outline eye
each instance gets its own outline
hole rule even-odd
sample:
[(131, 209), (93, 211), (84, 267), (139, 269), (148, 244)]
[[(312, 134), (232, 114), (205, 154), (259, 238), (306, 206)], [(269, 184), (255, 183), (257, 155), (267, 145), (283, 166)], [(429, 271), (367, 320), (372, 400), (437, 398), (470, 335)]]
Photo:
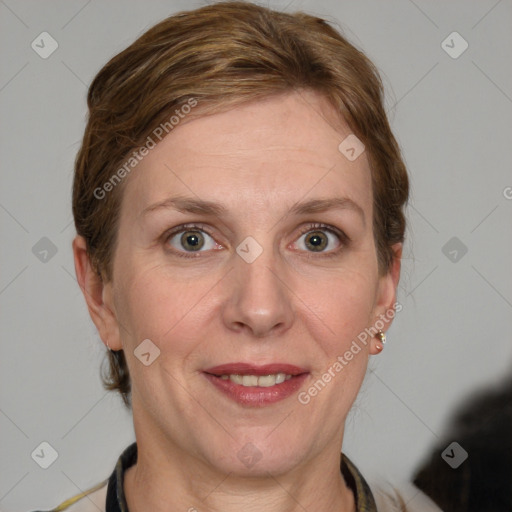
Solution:
[(183, 253), (194, 253), (206, 251), (220, 247), (210, 235), (204, 231), (204, 229), (198, 226), (192, 225), (194, 226), (182, 226), (177, 230), (170, 233), (166, 236), (166, 243), (178, 252), (178, 255), (188, 257), (193, 257), (193, 255), (188, 256)]
[[(171, 252), (180, 257), (192, 258), (199, 257), (199, 253), (222, 248), (207, 231), (206, 227), (202, 225), (191, 224), (189, 225), (182, 225), (163, 235), (164, 243), (172, 247)], [(301, 235), (295, 244), (299, 250), (311, 253), (318, 253), (325, 257), (338, 255), (343, 248), (349, 244), (350, 240), (342, 231), (332, 226), (321, 224), (311, 224), (303, 228)]]
[(314, 224), (306, 227), (303, 231), (301, 236), (296, 243), (298, 249), (307, 251), (308, 252), (333, 252), (337, 253), (336, 248), (337, 249), (344, 245), (347, 241), (347, 237), (340, 231), (332, 227), (321, 224)]

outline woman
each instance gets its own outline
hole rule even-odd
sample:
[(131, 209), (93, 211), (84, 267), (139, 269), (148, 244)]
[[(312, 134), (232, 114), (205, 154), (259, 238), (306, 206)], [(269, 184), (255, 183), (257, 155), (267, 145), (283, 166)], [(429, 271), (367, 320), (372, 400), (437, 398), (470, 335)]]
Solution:
[(303, 14), (285, 14), (243, 2), (227, 2), (172, 16), (149, 30), (101, 69), (88, 91), (89, 119), (75, 166), (73, 210), (77, 234), (73, 244), (76, 274), (92, 318), (108, 351), (110, 370), (105, 385), (119, 392), (133, 411), (136, 443), (126, 449), (109, 479), (54, 510), (124, 512), (265, 510), (376, 511), (373, 494), (354, 464), (341, 452), (345, 420), (362, 383), (369, 357), (382, 351), (386, 332), (394, 316), (405, 227), (403, 208), (408, 196), (408, 176), (383, 108), (381, 82), (372, 63), (323, 20)]

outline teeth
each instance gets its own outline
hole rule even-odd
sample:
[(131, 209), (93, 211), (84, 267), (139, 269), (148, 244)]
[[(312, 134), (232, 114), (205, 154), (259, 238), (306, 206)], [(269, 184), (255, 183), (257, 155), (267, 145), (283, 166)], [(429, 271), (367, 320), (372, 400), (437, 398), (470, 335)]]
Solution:
[(286, 377), (291, 378), (291, 377), (289, 374), (288, 376), (283, 373), (278, 373), (276, 376), (275, 383), (278, 384), (279, 384), (285, 381), (286, 379)]
[(245, 386), (257, 386), (258, 384), (258, 378), (257, 376), (249, 375), (244, 375), (242, 378), (242, 385)]
[(257, 385), (261, 387), (269, 387), (274, 385), (277, 384), (277, 376), (273, 375), (269, 375), (265, 376), (260, 376), (257, 380)]
[(287, 380), (291, 379), (291, 375), (289, 375), (282, 373), (270, 375), (261, 376), (251, 375), (241, 375), (237, 374), (225, 375), (219, 376), (223, 380), (229, 380), (236, 384), (242, 385), (246, 387), (270, 387), (275, 385), (280, 384)]
[(231, 381), (237, 384), (243, 385), (243, 377), (240, 375), (230, 375), (229, 377)]

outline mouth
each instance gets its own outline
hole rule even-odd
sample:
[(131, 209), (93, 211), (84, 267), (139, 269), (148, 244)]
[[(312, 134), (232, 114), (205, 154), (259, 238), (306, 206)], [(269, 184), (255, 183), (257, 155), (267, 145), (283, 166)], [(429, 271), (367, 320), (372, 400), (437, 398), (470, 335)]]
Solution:
[(244, 363), (231, 363), (214, 367), (203, 371), (207, 379), (220, 391), (225, 395), (240, 404), (251, 406), (262, 406), (271, 404), (286, 398), (298, 390), (309, 374), (308, 370), (293, 365), (278, 363), (260, 366)]

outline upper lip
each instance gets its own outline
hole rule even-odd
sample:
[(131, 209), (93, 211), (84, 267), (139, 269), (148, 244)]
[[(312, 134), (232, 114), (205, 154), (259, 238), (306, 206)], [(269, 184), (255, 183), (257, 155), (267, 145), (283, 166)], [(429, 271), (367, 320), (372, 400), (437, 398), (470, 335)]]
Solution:
[(203, 372), (218, 376), (235, 374), (242, 375), (254, 375), (259, 376), (283, 373), (289, 375), (299, 375), (307, 372), (307, 370), (303, 368), (294, 365), (282, 363), (275, 363), (258, 366), (253, 364), (240, 362), (221, 364), (207, 369)]

